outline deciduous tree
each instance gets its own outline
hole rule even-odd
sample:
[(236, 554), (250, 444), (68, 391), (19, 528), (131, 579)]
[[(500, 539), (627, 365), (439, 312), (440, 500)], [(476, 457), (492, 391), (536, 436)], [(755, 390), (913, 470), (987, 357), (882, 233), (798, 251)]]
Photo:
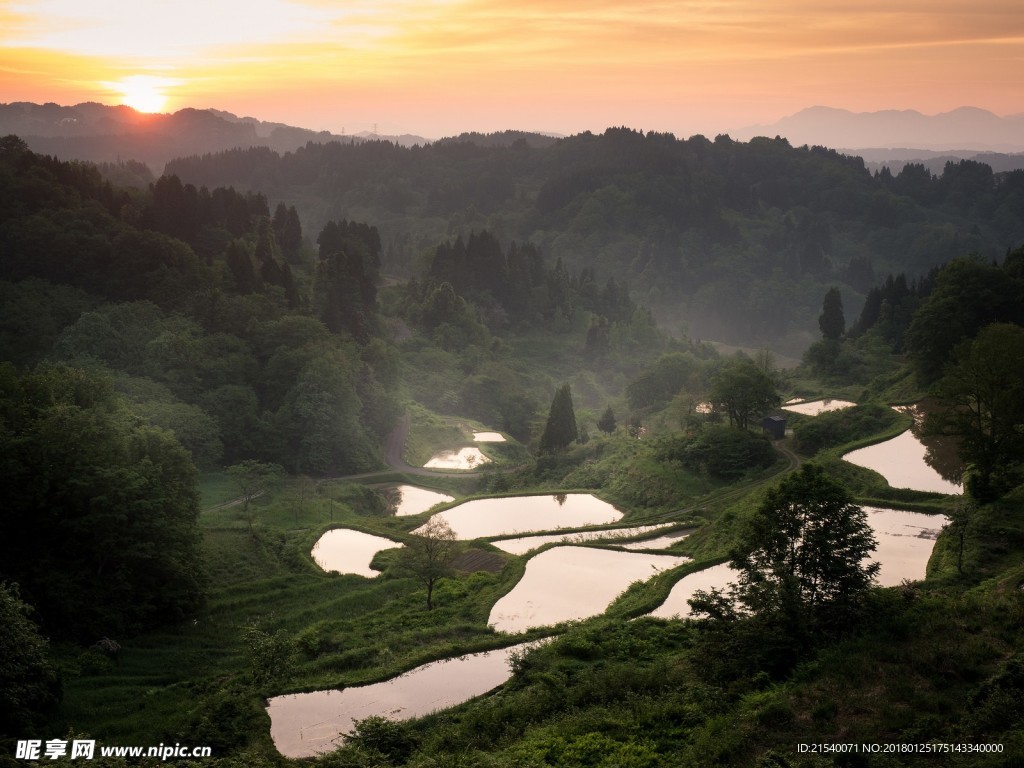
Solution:
[(460, 550), (455, 533), (443, 518), (433, 517), (423, 526), (415, 532), (415, 536), (402, 551), (401, 562), (403, 568), (427, 588), (427, 610), (433, 610), (433, 590), (438, 580), (451, 574), (451, 565)]
[(942, 408), (926, 420), (927, 431), (958, 437), (960, 456), (974, 472), (967, 485), (972, 494), (983, 499), (989, 498), (1012, 486), (1024, 460), (1024, 328), (1010, 323), (994, 323), (982, 329), (974, 340), (961, 344), (934, 390)]
[(253, 502), (273, 488), (280, 480), (284, 470), (278, 465), (249, 459), (238, 463), (227, 468), (226, 472), (234, 481), (239, 491), (243, 518), (247, 521), (250, 534), (254, 536), (255, 508)]
[(749, 359), (741, 359), (731, 363), (724, 368), (712, 384), (709, 399), (716, 408), (724, 408), (729, 416), (730, 424), (746, 430), (751, 418), (764, 413), (778, 406), (780, 399), (772, 378)]
[(35, 721), (42, 712), (58, 702), (60, 698), (60, 687), (57, 674), (48, 660), (48, 643), (30, 617), (31, 607), (22, 601), (16, 584), (0, 583), (0, 696), (0, 734), (11, 735), (27, 733), (29, 728), (39, 725)]
[(113, 393), (109, 380), (64, 366), (43, 365), (19, 378), (10, 365), (0, 365), (0, 499), (0, 578), (18, 582), (26, 598), (35, 606), (47, 633), (90, 640), (185, 617), (198, 605), (203, 585), (196, 524), (198, 509), (194, 464), (170, 432), (138, 423)]
[(857, 606), (877, 574), (879, 564), (867, 560), (877, 544), (864, 510), (855, 504), (850, 493), (844, 486), (829, 478), (819, 465), (806, 464), (769, 491), (742, 533), (740, 543), (733, 551), (731, 565), (740, 575), (731, 589), (731, 602), (741, 613), (779, 617), (791, 633), (798, 634), (814, 630), (839, 627)]

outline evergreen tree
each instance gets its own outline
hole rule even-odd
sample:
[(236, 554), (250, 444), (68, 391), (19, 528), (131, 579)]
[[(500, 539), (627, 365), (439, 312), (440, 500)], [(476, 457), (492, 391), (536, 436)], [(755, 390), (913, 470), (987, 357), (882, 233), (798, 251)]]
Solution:
[(617, 424), (615, 416), (612, 407), (609, 405), (597, 423), (598, 428), (603, 432), (610, 434), (615, 431)]
[(274, 213), (273, 226), (277, 241), (287, 260), (296, 261), (299, 255), (302, 243), (302, 235), (301, 224), (295, 206), (288, 208), (283, 203), (279, 203)]
[(553, 399), (545, 428), (540, 441), (540, 453), (547, 453), (565, 449), (578, 438), (578, 431), (569, 384), (564, 384), (557, 391)]
[(824, 339), (837, 340), (841, 338), (845, 330), (845, 318), (843, 312), (841, 293), (838, 288), (833, 287), (828, 290), (824, 298), (822, 312), (818, 321)]

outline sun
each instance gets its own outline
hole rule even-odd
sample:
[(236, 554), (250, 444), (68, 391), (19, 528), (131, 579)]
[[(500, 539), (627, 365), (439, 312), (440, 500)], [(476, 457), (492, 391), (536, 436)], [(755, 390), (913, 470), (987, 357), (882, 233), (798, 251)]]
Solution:
[(155, 113), (164, 111), (168, 100), (166, 89), (178, 83), (167, 78), (145, 75), (133, 75), (114, 82), (104, 84), (120, 96), (122, 103), (142, 113)]

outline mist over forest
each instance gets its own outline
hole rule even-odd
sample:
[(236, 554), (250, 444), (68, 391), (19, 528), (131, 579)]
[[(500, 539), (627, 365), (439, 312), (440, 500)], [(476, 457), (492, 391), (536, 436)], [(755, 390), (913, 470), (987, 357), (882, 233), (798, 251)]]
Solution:
[(197, 186), (227, 185), (260, 190), (297, 206), (313, 227), (335, 214), (373, 220), (382, 233), (384, 269), (402, 275), (411, 275), (422, 252), (441, 239), (486, 229), (501, 240), (527, 241), (574, 269), (587, 267), (630, 284), (631, 294), (670, 329), (686, 328), (688, 335), (750, 346), (766, 346), (798, 356), (813, 337), (821, 297), (831, 284), (843, 288), (848, 310), (856, 314), (867, 291), (891, 273), (917, 280), (947, 260), (970, 252), (995, 261), (1024, 239), (1021, 198), (1023, 171), (996, 173), (979, 161), (949, 161), (937, 176), (918, 164), (908, 164), (898, 172), (868, 173), (862, 160), (821, 147), (791, 147), (785, 140), (757, 139), (742, 144), (725, 137), (680, 139), (621, 128), (566, 138), (549, 147), (531, 148), (525, 139), (511, 137), (508, 146), (484, 147), (465, 141), (442, 141), (426, 147), (403, 148), (387, 143), (310, 145), (283, 156), (257, 148), (169, 162), (166, 172)]
[[(506, 767), (936, 765), (937, 755), (908, 749), (887, 756), (797, 752), (797, 743), (974, 744), (947, 756), (949, 766), (991, 765), (1024, 753), (1020, 617), (1024, 601), (1024, 171), (951, 156), (938, 168), (910, 160), (894, 170), (824, 146), (793, 146), (785, 138), (680, 137), (622, 127), (559, 138), (514, 130), (415, 143), (319, 134), (225, 113), (194, 110), (167, 118), (148, 139), (51, 136), (40, 146), (11, 133), (0, 140), (0, 677), (0, 766), (26, 764), (16, 753), (26, 739), (96, 738), (100, 743), (209, 745), (211, 765), (442, 766)], [(544, 640), (511, 656), (499, 691), (415, 720), (368, 715), (323, 750), (290, 753), (272, 727), (274, 697), (378, 683), (438, 660)], [(602, 610), (510, 633), (493, 616), (543, 558), (567, 548), (676, 557), (673, 565), (623, 585)], [(592, 495), (616, 509), (620, 522), (566, 525), (569, 537), (517, 555), (489, 533), (466, 541), (426, 511), (395, 513), (395, 486), (418, 486), (447, 498), (433, 513), (489, 497)], [(930, 548), (914, 577), (879, 587), (868, 508), (920, 514)], [(904, 434), (920, 439), (929, 466), (958, 492), (904, 486), (843, 457)], [(389, 543), (366, 564), (372, 575), (325, 569), (312, 551), (331, 530), (378, 536)], [(739, 581), (692, 596), (693, 620), (655, 616), (678, 583), (727, 562)], [(475, 451), (468, 469), (430, 469), (444, 452)], [(826, 404), (819, 414), (784, 410), (798, 400)], [(188, 146), (185, 123), (215, 141)], [(157, 172), (152, 138), (172, 155)], [(113, 159), (62, 154), (118, 149)], [(553, 517), (533, 533), (563, 534)]]

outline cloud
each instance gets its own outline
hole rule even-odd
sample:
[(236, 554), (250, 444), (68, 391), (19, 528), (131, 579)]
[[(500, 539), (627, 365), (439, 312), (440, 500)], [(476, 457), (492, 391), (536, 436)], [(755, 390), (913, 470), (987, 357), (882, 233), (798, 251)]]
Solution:
[[(482, 113), (508, 108), (513, 115), (544, 105), (543, 118), (555, 110), (586, 110), (598, 120), (620, 123), (644, 113), (647, 125), (669, 129), (682, 110), (759, 110), (742, 122), (766, 121), (816, 102), (862, 109), (896, 106), (941, 110), (987, 98), (981, 105), (997, 111), (1019, 111), (1017, 84), (1007, 75), (1019, 62), (1024, 26), (1018, 0), (856, 0), (628, 0), (229, 0), (132, 0), (20, 0), (0, 6), (0, 52), (7, 72), (64, 86), (95, 70), (112, 70), (99, 79), (113, 81), (139, 72), (181, 80), (171, 99), (179, 104), (223, 106), (240, 95), (271, 105), (297, 104), (298, 94), (315, 105), (373, 103), (374, 113), (386, 106), (397, 116), (402, 104), (455, 112), (478, 106)], [(90, 65), (72, 68), (74, 56)]]

